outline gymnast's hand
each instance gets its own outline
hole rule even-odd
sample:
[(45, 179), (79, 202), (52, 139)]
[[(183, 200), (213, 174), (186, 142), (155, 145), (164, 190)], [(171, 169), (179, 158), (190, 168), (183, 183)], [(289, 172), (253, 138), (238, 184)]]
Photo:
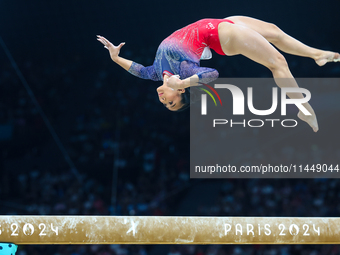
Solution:
[(125, 44), (125, 42), (121, 43), (117, 46), (114, 46), (112, 43), (102, 36), (97, 35), (97, 40), (101, 42), (104, 46), (104, 48), (108, 49), (109, 50), (111, 59), (116, 62), (116, 61), (118, 58), (120, 51), (120, 50)]
[(183, 87), (182, 80), (181, 80), (179, 75), (172, 75), (171, 77), (166, 80), (166, 85), (171, 88), (175, 90), (180, 89), (184, 88)]

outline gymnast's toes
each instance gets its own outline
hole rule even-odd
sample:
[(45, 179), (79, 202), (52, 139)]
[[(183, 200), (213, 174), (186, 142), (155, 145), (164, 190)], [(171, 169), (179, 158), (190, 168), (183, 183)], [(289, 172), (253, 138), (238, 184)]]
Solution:
[(331, 52), (329, 51), (325, 51), (324, 53), (315, 60), (318, 65), (321, 66), (325, 65), (328, 62), (340, 62), (340, 54), (338, 53)]
[(340, 62), (340, 54), (339, 53), (335, 53), (333, 61), (336, 62)]

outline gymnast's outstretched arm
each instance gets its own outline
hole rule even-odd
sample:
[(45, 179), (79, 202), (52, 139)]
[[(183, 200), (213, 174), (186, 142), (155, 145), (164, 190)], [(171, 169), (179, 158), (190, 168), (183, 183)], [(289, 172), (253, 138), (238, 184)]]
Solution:
[(123, 68), (130, 73), (140, 78), (144, 79), (148, 79), (156, 81), (160, 80), (155, 71), (153, 66), (144, 67), (143, 65), (137, 63), (130, 60), (128, 60), (119, 56), (120, 50), (125, 44), (126, 43), (121, 43), (117, 46), (115, 46), (108, 40), (102, 36), (97, 36), (97, 40), (101, 42), (104, 46), (105, 48), (109, 50), (110, 56), (112, 60)]
[(126, 43), (121, 43), (117, 46), (115, 46), (109, 41), (105, 38), (101, 36), (97, 35), (97, 40), (101, 42), (104, 46), (105, 48), (109, 50), (111, 59), (116, 63), (126, 70), (128, 71), (130, 68), (133, 62), (133, 61), (125, 59), (119, 56), (120, 50), (125, 44)]

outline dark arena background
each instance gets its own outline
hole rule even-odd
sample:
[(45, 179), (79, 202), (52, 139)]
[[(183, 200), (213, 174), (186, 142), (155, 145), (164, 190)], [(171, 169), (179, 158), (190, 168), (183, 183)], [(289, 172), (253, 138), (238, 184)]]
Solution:
[[(152, 64), (159, 43), (177, 29), (203, 18), (222, 18), (233, 15), (249, 16), (273, 23), (292, 36), (313, 47), (335, 51), (340, 51), (340, 4), (339, 0), (237, 1), (89, 1), (41, 1), (5, 0), (0, 3), (0, 215), (73, 215), (190, 216), (250, 216), (339, 217), (340, 179), (189, 179), (189, 111), (171, 113), (160, 104), (155, 89), (162, 83), (139, 79), (126, 72), (111, 60), (107, 51), (96, 39), (96, 35), (103, 35), (115, 45), (126, 42), (119, 55), (146, 66)], [(17, 255), (39, 254), (68, 255), (154, 255), (158, 254), (179, 255), (235, 255), (340, 254), (339, 245), (117, 245), (50, 245), (46, 246), (19, 246)], [(289, 162), (297, 157), (313, 162), (317, 159), (324, 162), (340, 158), (339, 137), (327, 137), (324, 127), (339, 128), (340, 116), (327, 116), (320, 125), (320, 131), (315, 135), (307, 125), (295, 135), (304, 137), (305, 144), (296, 143), (295, 137), (277, 139), (277, 151), (255, 148), (249, 152), (248, 160), (251, 164), (265, 163), (268, 157), (277, 157), (281, 163)], [(213, 58), (200, 64), (219, 70), (220, 77), (272, 77), (269, 70), (241, 56), (223, 57), (213, 52)], [(313, 60), (284, 54), (294, 77), (340, 77), (340, 63), (329, 63), (319, 68)], [(264, 131), (248, 133), (246, 139), (265, 139)], [(299, 153), (303, 146), (304, 154)]]

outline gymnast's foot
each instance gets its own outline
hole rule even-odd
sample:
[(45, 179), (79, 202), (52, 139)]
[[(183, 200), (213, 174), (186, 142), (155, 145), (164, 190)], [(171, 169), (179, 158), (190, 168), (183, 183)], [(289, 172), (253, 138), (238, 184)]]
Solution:
[(319, 56), (315, 58), (315, 61), (319, 66), (323, 66), (324, 65), (328, 62), (340, 62), (340, 54), (338, 53), (333, 52), (329, 51), (322, 51), (322, 52)]
[(15, 255), (18, 246), (14, 244), (10, 243), (0, 243), (0, 255)]
[(310, 125), (314, 132), (317, 132), (319, 129), (317, 119), (315, 114), (311, 115), (304, 115), (300, 110), (297, 116), (302, 120), (306, 122), (306, 123)]

